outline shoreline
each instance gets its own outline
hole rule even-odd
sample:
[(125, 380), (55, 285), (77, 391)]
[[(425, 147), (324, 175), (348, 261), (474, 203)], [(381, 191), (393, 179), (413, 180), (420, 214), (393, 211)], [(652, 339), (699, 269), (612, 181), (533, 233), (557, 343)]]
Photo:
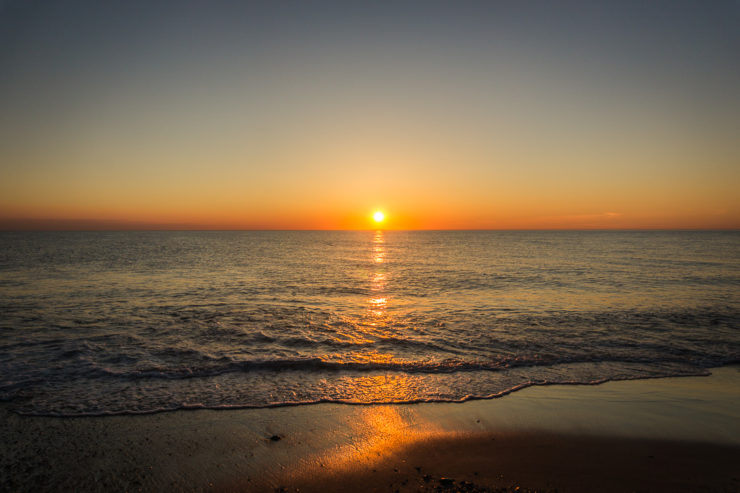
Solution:
[[(66, 418), (22, 416), (9, 411), (7, 403), (0, 406), (3, 424), (0, 439), (6, 444), (0, 461), (1, 489), (16, 491), (80, 490), (269, 491), (284, 487), (289, 491), (340, 491), (350, 485), (358, 491), (422, 491), (448, 487), (485, 492), (485, 488), (556, 489), (560, 491), (668, 491), (706, 489), (740, 490), (740, 480), (731, 467), (740, 462), (740, 366), (718, 367), (708, 376), (612, 381), (597, 385), (566, 385), (532, 386), (499, 398), (450, 403), (350, 405), (331, 403), (251, 409), (183, 410), (150, 414)], [(455, 483), (439, 483), (444, 478), (455, 479)]]
[[(706, 373), (677, 375), (633, 377), (606, 379), (589, 382), (562, 382), (528, 383), (519, 385), (488, 396), (467, 396), (458, 400), (450, 399), (420, 399), (404, 401), (376, 402), (359, 402), (343, 400), (323, 400), (299, 402), (288, 402), (263, 405), (226, 405), (222, 406), (186, 405), (177, 408), (136, 411), (131, 410), (119, 412), (86, 413), (66, 414), (44, 413), (26, 413), (18, 411), (11, 411), (21, 416), (55, 418), (65, 419), (125, 416), (141, 416), (184, 411), (229, 411), (252, 410), (323, 405), (370, 406), (395, 406), (435, 404), (461, 404), (477, 401), (488, 401), (502, 398), (530, 388), (551, 387), (585, 387), (600, 386), (608, 383), (681, 378), (693, 378), (708, 377), (712, 375), (711, 371), (722, 367), (712, 367), (705, 369)], [(731, 363), (723, 367), (737, 367), (737, 363)]]

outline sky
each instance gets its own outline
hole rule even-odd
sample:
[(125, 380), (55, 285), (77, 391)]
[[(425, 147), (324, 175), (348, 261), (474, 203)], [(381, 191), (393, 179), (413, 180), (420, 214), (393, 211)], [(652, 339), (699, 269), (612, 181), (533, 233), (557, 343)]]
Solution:
[(374, 211), (385, 211), (387, 229), (739, 229), (740, 223), (740, 7), (739, 1), (499, 2), (379, 2), (75, 1), (0, 0), (0, 229), (369, 229)]

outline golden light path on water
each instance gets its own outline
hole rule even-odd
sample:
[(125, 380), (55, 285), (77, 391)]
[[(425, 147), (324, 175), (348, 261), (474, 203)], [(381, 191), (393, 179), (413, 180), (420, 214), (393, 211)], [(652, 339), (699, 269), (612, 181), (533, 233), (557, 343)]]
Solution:
[[(393, 301), (387, 290), (387, 285), (390, 280), (385, 234), (383, 230), (378, 230), (373, 234), (372, 245), (372, 263), (374, 267), (371, 278), (370, 289), (371, 294), (367, 302), (367, 320), (362, 323), (372, 331), (372, 335), (378, 338), (399, 338), (406, 339), (411, 335), (407, 333), (409, 328), (388, 311), (389, 304)], [(412, 377), (405, 373), (395, 373), (368, 377), (363, 377), (355, 379), (358, 392), (354, 395), (362, 398), (365, 403), (369, 399), (374, 402), (391, 402), (415, 400), (421, 395), (419, 386), (423, 384), (418, 377)], [(364, 354), (365, 361), (380, 363), (401, 363), (404, 359), (399, 359), (397, 355), (378, 351)], [(398, 333), (403, 330), (403, 334)]]
[[(360, 407), (355, 413), (350, 424), (352, 429), (344, 443), (330, 450), (319, 453), (307, 462), (309, 471), (312, 467), (327, 467), (336, 471), (357, 467), (358, 463), (371, 463), (386, 457), (403, 446), (444, 433), (442, 429), (428, 422), (421, 422), (413, 409), (384, 404)], [(358, 333), (353, 336), (355, 340), (368, 340), (395, 336), (394, 320), (387, 312), (389, 300), (386, 287), (389, 280), (384, 232), (378, 229), (373, 235), (369, 259), (373, 267), (370, 277), (370, 295), (366, 300), (366, 316), (355, 323)], [(354, 397), (363, 402), (387, 402), (411, 400), (420, 394), (412, 378), (403, 373), (369, 375), (361, 377), (339, 377), (343, 386), (351, 387)], [(386, 363), (398, 360), (392, 354), (368, 350), (351, 355), (354, 361), (366, 363)]]
[[(344, 338), (366, 346), (340, 356), (342, 362), (369, 365), (402, 363), (406, 361), (394, 354), (377, 348), (382, 346), (382, 340), (393, 340), (401, 337), (406, 338), (409, 334), (399, 335), (398, 331), (409, 329), (388, 312), (389, 303), (393, 300), (386, 290), (389, 279), (385, 241), (385, 233), (378, 229), (373, 235), (368, 260), (372, 267), (369, 273), (369, 296), (365, 299), (362, 314), (356, 319), (348, 320), (355, 333), (343, 334)], [(382, 372), (361, 376), (336, 375), (334, 384), (351, 390), (352, 402), (377, 402), (384, 403), (416, 400), (422, 393), (423, 382), (418, 378), (402, 372)]]
[[(388, 300), (385, 291), (387, 276), (384, 264), (385, 260), (385, 240), (383, 230), (377, 230), (373, 236), (372, 247), (373, 254), (372, 259), (376, 267), (374, 271), (371, 283), (371, 289), (372, 295), (369, 301), (371, 313), (373, 317), (381, 318), (385, 316)], [(376, 325), (372, 321), (370, 325)]]

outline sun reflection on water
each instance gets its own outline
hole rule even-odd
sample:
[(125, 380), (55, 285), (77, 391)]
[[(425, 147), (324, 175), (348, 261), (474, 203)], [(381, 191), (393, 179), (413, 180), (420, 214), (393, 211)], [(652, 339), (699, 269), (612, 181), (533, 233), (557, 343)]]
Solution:
[(384, 289), (386, 277), (385, 273), (381, 272), (376, 272), (373, 277), (372, 282), (371, 289), (374, 291), (379, 291)]
[[(386, 287), (390, 277), (385, 264), (376, 260), (385, 257), (386, 253), (384, 231), (378, 231), (373, 235), (370, 257), (372, 268), (369, 274), (369, 295), (364, 299), (365, 311), (359, 318), (347, 320), (348, 324), (342, 335), (342, 342), (350, 341), (362, 346), (338, 353), (322, 355), (322, 359), (350, 364), (364, 365), (370, 370), (376, 369), (381, 372), (385, 369), (410, 362), (397, 354), (383, 349), (389, 346), (388, 342), (406, 337), (398, 332), (408, 330), (388, 309), (393, 300)], [(414, 400), (420, 395), (419, 380), (399, 372), (358, 376), (339, 376), (336, 381), (341, 388), (349, 389), (350, 401), (357, 402), (394, 402)]]
[[(371, 281), (371, 290), (374, 294), (368, 301), (370, 312), (373, 317), (383, 317), (385, 314), (389, 298), (385, 295), (385, 291), (387, 276), (383, 265), (376, 268)], [(377, 230), (373, 237), (373, 262), (376, 264), (382, 264), (385, 260), (385, 240), (383, 230)], [(372, 326), (376, 324), (371, 322)]]

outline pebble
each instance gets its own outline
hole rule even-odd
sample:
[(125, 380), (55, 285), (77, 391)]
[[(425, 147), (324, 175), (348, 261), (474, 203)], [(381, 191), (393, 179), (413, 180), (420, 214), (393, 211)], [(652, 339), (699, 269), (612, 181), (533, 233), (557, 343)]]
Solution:
[(446, 478), (444, 477), (439, 479), (439, 481), (441, 485), (446, 486), (451, 486), (454, 484), (455, 480), (450, 478)]

